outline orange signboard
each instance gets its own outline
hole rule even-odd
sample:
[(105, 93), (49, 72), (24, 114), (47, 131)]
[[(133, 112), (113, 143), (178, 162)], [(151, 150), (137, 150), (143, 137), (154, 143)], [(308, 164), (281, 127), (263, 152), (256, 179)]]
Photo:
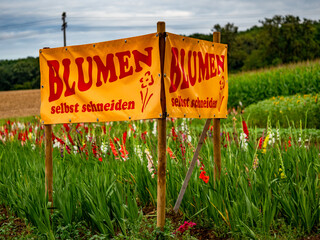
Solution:
[(227, 64), (227, 45), (205, 41), (167, 33), (164, 72), (166, 103), (167, 112), (170, 117), (185, 118), (227, 118), (228, 83)]
[(158, 118), (162, 112), (160, 102), (160, 95), (161, 83), (159, 53), (159, 39), (157, 33), (142, 36), (99, 43), (40, 50), (41, 92), (41, 117), (44, 124), (76, 122), (117, 121)]

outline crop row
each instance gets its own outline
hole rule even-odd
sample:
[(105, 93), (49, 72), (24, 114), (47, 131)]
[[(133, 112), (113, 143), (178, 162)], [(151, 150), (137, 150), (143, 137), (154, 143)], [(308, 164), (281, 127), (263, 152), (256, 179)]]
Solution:
[(242, 73), (229, 76), (229, 91), (228, 108), (236, 108), (239, 106), (247, 107), (251, 104), (259, 102), (259, 101), (279, 96), (288, 96), (298, 94), (304, 95), (305, 94), (312, 94), (320, 92), (320, 63), (318, 59), (317, 61), (285, 66), (253, 72)]

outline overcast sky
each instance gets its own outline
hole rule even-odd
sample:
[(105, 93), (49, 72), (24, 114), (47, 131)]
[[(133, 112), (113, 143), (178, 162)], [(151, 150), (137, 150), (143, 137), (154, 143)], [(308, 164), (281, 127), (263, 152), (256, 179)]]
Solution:
[(271, 18), (275, 15), (292, 15), (314, 20), (320, 20), (320, 5), (319, 0), (226, 0), (215, 1), (205, 0), (101, 0), (70, 0), (0, 0), (0, 59), (11, 59), (24, 58), (28, 56), (38, 56), (39, 49), (45, 47), (58, 47), (63, 46), (63, 33), (61, 29), (61, 14), (65, 11), (67, 15), (67, 45), (75, 45), (99, 42), (141, 35), (156, 32), (157, 21), (166, 21), (166, 31), (177, 34), (209, 33), (215, 24), (224, 25), (229, 22), (235, 24), (241, 30), (245, 30), (255, 25), (260, 25), (258, 21), (267, 18)]

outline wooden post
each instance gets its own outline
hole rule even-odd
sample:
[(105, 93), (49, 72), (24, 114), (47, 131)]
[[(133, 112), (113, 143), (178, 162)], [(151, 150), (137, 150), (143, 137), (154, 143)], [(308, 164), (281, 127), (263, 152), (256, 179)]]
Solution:
[(160, 119), (158, 119), (158, 167), (157, 178), (158, 176), (157, 183), (157, 225), (162, 231), (164, 230), (165, 220), (166, 195), (166, 106), (165, 97), (164, 80), (163, 76), (164, 72), (165, 42), (165, 22), (157, 22), (157, 31), (159, 35), (160, 65), (161, 63), (161, 98), (162, 114)]
[(192, 160), (186, 176), (181, 189), (178, 197), (173, 210), (177, 213), (180, 206), (187, 187), (197, 160), (199, 155), (199, 153), (204, 142), (208, 129), (210, 125), (211, 119), (207, 119), (201, 135), (196, 149)]
[[(221, 147), (220, 128), (220, 119), (218, 118), (214, 118), (213, 123), (214, 128), (213, 131), (214, 159), (214, 178), (215, 180), (220, 179), (221, 171)], [(213, 42), (220, 43), (221, 39), (221, 37), (220, 32), (214, 32), (213, 35)]]
[(52, 154), (52, 125), (45, 125), (45, 190), (47, 195), (48, 193), (48, 198), (49, 202), (53, 203), (53, 198), (52, 194), (53, 190), (53, 173)]

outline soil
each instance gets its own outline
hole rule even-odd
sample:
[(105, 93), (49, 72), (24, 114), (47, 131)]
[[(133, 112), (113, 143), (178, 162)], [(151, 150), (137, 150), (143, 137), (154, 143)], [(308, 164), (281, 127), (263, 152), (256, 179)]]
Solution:
[(0, 119), (6, 118), (21, 117), (40, 115), (40, 105), (41, 101), (40, 94), (40, 90), (37, 89), (33, 90), (28, 90), (6, 91), (0, 91)]
[(29, 233), (28, 229), (25, 223), (22, 219), (18, 218), (15, 217), (11, 215), (11, 219), (7, 210), (4, 205), (0, 205), (0, 229), (5, 226), (6, 226), (7, 231), (3, 232), (4, 231), (0, 231), (0, 239), (9, 239), (20, 238), (20, 237), (28, 235)]

